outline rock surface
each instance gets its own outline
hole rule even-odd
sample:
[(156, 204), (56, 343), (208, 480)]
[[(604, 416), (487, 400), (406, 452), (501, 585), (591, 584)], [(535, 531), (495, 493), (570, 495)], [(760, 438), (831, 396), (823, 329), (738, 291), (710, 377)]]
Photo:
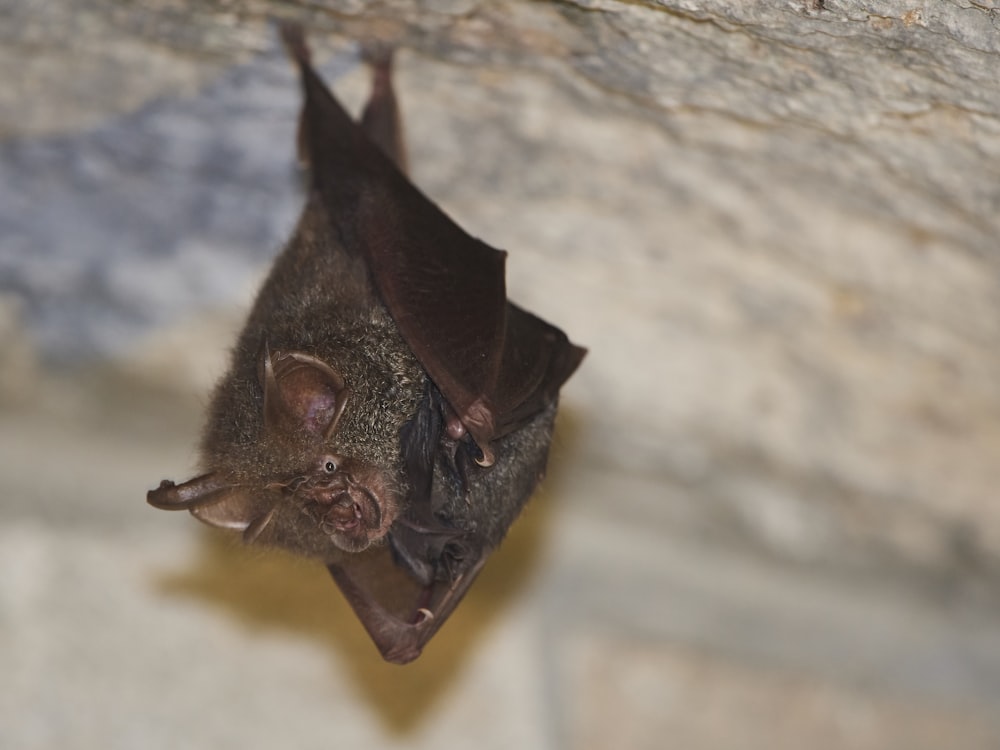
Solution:
[[(183, 632), (215, 627), (217, 643), (261, 641), (187, 608), (118, 566), (150, 570), (189, 550), (184, 519), (148, 518), (140, 500), (147, 485), (190, 468), (198, 411), (258, 279), (289, 231), (302, 201), (292, 151), (299, 94), (268, 17), (297, 17), (308, 23), (324, 75), (355, 110), (368, 87), (355, 41), (376, 38), (399, 45), (397, 72), (415, 181), (471, 232), (508, 251), (511, 296), (563, 327), (592, 352), (566, 391), (546, 529), (530, 562), (543, 572), (513, 605), (496, 647), (519, 677), (496, 699), (527, 722), (496, 745), (598, 747), (613, 735), (630, 747), (659, 747), (663, 735), (688, 738), (684, 747), (729, 747), (719, 722), (747, 726), (747, 747), (797, 747), (820, 734), (839, 747), (984, 747), (1000, 742), (1000, 729), (983, 709), (1000, 702), (1000, 619), (1000, 112), (1000, 6), (993, 2), (506, 1), (248, 2), (0, 1), (0, 66), (18, 72), (0, 91), (0, 403), (4, 426), (0, 508), (13, 572), (0, 623), (14, 635), (18, 688), (0, 696), (2, 747), (44, 747), (45, 710), (19, 722), (52, 669), (69, 679), (59, 696), (79, 699), (92, 658), (110, 658), (115, 639), (61, 667), (66, 633), (50, 623), (101, 602), (70, 586), (115, 587), (116, 628), (130, 628), (123, 590), (135, 594), (134, 623), (147, 633), (155, 610)], [(481, 669), (470, 688), (487, 697), (505, 679), (504, 658), (461, 647), (446, 673)], [(136, 719), (79, 732), (79, 747), (108, 747), (168, 719), (134, 707)], [(432, 742), (392, 711), (368, 708), (390, 734), (358, 729), (361, 743)], [(382, 671), (344, 655), (347, 679), (360, 674), (360, 701), (377, 702)], [(193, 636), (176, 635), (145, 657), (179, 686), (188, 680), (168, 658)], [(242, 746), (204, 712), (205, 746)], [(228, 670), (236, 654), (221, 646), (189, 659)], [(291, 666), (281, 679), (332, 682), (326, 669)], [(193, 574), (197, 606), (226, 588)], [(758, 718), (785, 705), (798, 717), (778, 729)], [(250, 677), (230, 674), (204, 678), (221, 691)], [(231, 609), (253, 622), (252, 596), (240, 594)], [(322, 651), (330, 638), (290, 617)], [(706, 692), (714, 696), (702, 715), (690, 708)], [(189, 566), (222, 565), (220, 553)], [(633, 732), (611, 734), (624, 716)]]

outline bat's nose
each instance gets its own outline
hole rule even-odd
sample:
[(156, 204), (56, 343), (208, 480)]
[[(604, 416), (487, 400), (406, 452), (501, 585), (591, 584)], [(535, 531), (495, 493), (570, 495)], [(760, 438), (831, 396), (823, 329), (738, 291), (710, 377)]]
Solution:
[(325, 512), (326, 519), (336, 527), (342, 529), (352, 528), (358, 525), (361, 519), (361, 510), (357, 502), (356, 503), (346, 491), (334, 497), (334, 501), (330, 508)]

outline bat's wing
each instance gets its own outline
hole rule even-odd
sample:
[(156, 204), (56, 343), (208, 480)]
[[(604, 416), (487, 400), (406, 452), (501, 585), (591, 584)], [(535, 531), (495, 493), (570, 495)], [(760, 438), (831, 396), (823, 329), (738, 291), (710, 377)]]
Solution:
[(383, 657), (389, 662), (404, 664), (417, 658), (426, 644), (453, 612), (484, 565), (486, 557), (482, 556), (449, 583), (431, 587), (422, 587), (397, 566), (388, 548), (379, 547), (358, 555), (345, 556), (343, 562), (328, 564), (330, 573)]
[[(442, 393), (458, 423), (473, 437), (483, 454), (483, 464), (492, 462), (491, 441), (520, 425), (551, 402), (584, 355), (584, 350), (572, 345), (562, 331), (507, 302), (504, 277), (505, 254), (468, 235), (415, 187), (350, 117), (313, 70), (300, 29), (286, 26), (282, 31), (288, 49), (301, 70), (305, 99), (300, 126), (300, 146), (310, 167), (312, 185), (348, 252), (359, 252), (367, 262), (380, 295), (412, 351)], [(374, 96), (379, 96), (378, 77)]]

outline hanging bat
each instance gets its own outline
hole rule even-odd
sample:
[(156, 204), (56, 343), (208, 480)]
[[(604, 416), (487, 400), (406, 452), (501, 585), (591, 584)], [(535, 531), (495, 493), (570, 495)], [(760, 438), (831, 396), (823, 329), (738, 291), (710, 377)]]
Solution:
[(209, 525), (241, 532), (246, 542), (280, 546), (323, 562), (385, 659), (399, 664), (413, 660), (455, 608), (544, 475), (559, 390), (586, 354), (558, 329), (506, 300), (503, 253), (468, 235), (407, 180), (389, 53), (374, 56), (374, 87), (359, 124), (353, 121), (314, 71), (301, 28), (285, 24), (281, 36), (300, 73), (305, 98), (299, 125), (299, 152), (310, 173), (307, 203), (291, 240), (275, 262), (235, 346), (229, 371), (214, 390), (201, 445), (202, 474), (179, 485), (165, 479), (146, 499), (156, 508), (187, 511)]

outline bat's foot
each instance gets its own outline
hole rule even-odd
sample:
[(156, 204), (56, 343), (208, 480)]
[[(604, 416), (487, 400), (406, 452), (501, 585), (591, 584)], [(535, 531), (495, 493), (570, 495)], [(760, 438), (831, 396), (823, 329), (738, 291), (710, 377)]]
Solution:
[(283, 42), (291, 58), (300, 65), (309, 65), (311, 56), (309, 49), (305, 39), (304, 33), (301, 25), (290, 21), (286, 21), (279, 24), (279, 31)]
[(362, 60), (373, 68), (377, 76), (391, 76), (391, 72), (394, 49), (394, 45), (381, 41), (370, 41), (363, 44), (360, 51)]

